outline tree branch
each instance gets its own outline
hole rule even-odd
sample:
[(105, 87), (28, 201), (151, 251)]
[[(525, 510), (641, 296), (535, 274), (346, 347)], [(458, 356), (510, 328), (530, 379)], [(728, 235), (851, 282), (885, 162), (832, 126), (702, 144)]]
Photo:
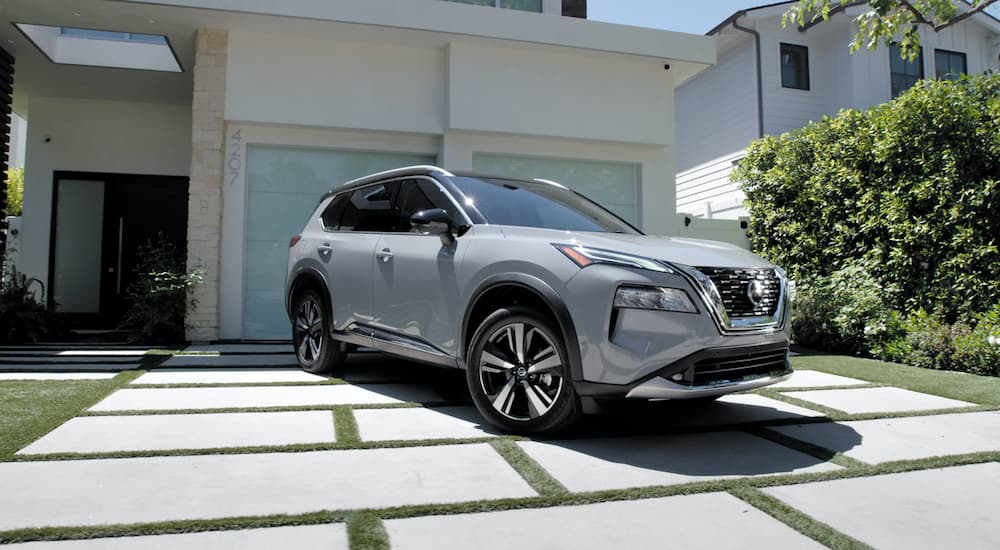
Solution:
[(978, 13), (983, 11), (987, 7), (998, 0), (986, 0), (975, 7), (940, 24), (932, 25), (934, 31), (936, 32), (953, 25)]
[(931, 21), (927, 20), (925, 16), (918, 10), (907, 0), (900, 0), (900, 6), (904, 8), (913, 14), (914, 18), (917, 23), (923, 23), (933, 27), (934, 25)]

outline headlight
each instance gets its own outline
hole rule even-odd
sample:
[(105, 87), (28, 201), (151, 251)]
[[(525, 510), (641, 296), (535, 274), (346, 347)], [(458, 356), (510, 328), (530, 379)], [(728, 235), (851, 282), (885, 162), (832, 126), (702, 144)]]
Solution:
[(775, 266), (775, 271), (781, 278), (785, 280), (788, 299), (790, 301), (794, 301), (796, 296), (797, 290), (795, 281), (791, 280), (788, 276), (787, 272), (779, 266)]
[(592, 248), (578, 245), (564, 244), (553, 244), (553, 246), (581, 268), (593, 264), (604, 264), (643, 269), (665, 273), (676, 273), (675, 271), (663, 263), (653, 259), (609, 250)]
[(685, 291), (681, 289), (656, 287), (640, 287), (624, 286), (617, 289), (614, 301), (614, 307), (619, 308), (644, 309), (690, 313), (697, 313), (697, 309), (694, 305)]

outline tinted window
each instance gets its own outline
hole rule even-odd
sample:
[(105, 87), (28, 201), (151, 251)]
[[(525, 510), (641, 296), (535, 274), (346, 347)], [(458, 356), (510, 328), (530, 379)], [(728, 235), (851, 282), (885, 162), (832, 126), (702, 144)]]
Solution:
[(583, 196), (565, 188), (549, 184), (494, 178), (456, 177), (452, 181), (465, 196), (466, 204), (475, 209), (491, 224), (520, 226), (573, 231), (612, 232), (635, 234), (640, 233), (627, 223)]
[(809, 80), (808, 49), (803, 46), (781, 43), (780, 45), (781, 79), (783, 87), (796, 89), (809, 90)]
[(424, 210), (442, 208), (455, 220), (459, 219), (458, 213), (453, 203), (435, 183), (423, 179), (419, 180), (407, 180), (402, 183), (398, 192), (397, 207), (397, 220), (396, 231), (401, 232), (411, 231), (410, 217), (415, 213)]
[(937, 49), (935, 52), (935, 73), (937, 78), (956, 80), (962, 75), (967, 73), (966, 54), (959, 52), (955, 52)]
[(383, 184), (377, 184), (361, 188), (350, 194), (350, 198), (345, 205), (339, 228), (344, 231), (388, 232), (393, 230), (396, 220), (392, 208), (393, 193), (398, 187), (398, 183), (394, 182)]
[(890, 45), (890, 66), (891, 94), (893, 99), (914, 85), (924, 77), (923, 66), (923, 58), (922, 47), (919, 51), (919, 55), (912, 61), (907, 58), (902, 57), (901, 47), (897, 44)]
[(338, 229), (345, 208), (349, 201), (350, 195), (345, 193), (337, 196), (331, 202), (324, 211), (322, 215), (322, 223), (327, 230), (334, 230)]

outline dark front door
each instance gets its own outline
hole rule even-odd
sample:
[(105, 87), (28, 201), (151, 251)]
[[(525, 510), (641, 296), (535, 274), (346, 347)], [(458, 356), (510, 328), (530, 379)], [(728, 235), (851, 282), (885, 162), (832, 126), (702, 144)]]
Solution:
[(140, 246), (159, 243), (161, 239), (173, 246), (178, 258), (185, 258), (186, 242), (188, 177), (115, 174), (103, 174), (58, 172), (56, 176), (56, 188), (51, 269), (52, 305), (55, 310), (78, 317), (82, 328), (115, 328), (127, 308), (126, 298), (129, 288), (136, 280)]

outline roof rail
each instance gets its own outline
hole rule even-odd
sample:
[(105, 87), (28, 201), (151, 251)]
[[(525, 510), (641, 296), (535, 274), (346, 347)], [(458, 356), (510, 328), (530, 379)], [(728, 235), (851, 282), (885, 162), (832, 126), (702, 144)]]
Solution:
[(537, 182), (552, 185), (564, 189), (569, 189), (564, 185), (554, 181), (540, 178), (534, 178), (533, 181)]
[(453, 177), (453, 174), (442, 168), (431, 165), (415, 165), (383, 171), (373, 174), (352, 180), (334, 188), (338, 190), (392, 177), (438, 174), (449, 177)]

